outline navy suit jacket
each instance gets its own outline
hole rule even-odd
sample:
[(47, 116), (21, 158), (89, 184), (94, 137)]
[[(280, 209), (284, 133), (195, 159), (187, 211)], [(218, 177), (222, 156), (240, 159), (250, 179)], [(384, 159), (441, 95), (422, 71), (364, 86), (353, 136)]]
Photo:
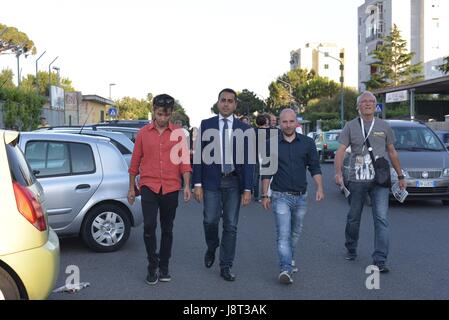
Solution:
[[(203, 188), (207, 190), (217, 191), (220, 187), (221, 181), (222, 167), (221, 163), (205, 164), (201, 155), (201, 164), (193, 164), (193, 184), (197, 184), (201, 183)], [(245, 140), (244, 149), (245, 155), (243, 164), (237, 164), (236, 157), (236, 140), (234, 136), (233, 141), (233, 162), (239, 181), (240, 192), (247, 190), (252, 190), (253, 186), (253, 177), (255, 165), (248, 163), (248, 141)], [(202, 141), (202, 136), (205, 131), (209, 129), (215, 129), (219, 130), (219, 117), (216, 116), (209, 119), (203, 120), (201, 124), (200, 131), (197, 137), (195, 152), (199, 152), (202, 156), (202, 150), (209, 144), (213, 142), (214, 138), (211, 138), (210, 141)], [(234, 117), (232, 130), (240, 129), (244, 131), (253, 129), (250, 126), (242, 122), (235, 117)]]

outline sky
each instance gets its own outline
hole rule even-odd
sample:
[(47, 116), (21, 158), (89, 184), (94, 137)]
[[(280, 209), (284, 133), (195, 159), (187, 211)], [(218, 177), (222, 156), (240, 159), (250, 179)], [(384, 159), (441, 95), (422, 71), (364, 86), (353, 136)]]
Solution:
[[(357, 88), (357, 9), (364, 0), (130, 0), (92, 0), (88, 1), (48, 0), (16, 0), (2, 2), (0, 13), (0, 23), (18, 28), (34, 41), (37, 51), (35, 56), (21, 57), (20, 64), (22, 75), (35, 74), (35, 61), (43, 51), (47, 51), (39, 61), (39, 70), (48, 70), (48, 66), (54, 58), (59, 57), (52, 66), (59, 67), (61, 76), (71, 79), (74, 87), (83, 94), (94, 94), (109, 98), (109, 83), (116, 83), (111, 88), (112, 100), (128, 96), (144, 100), (148, 93), (156, 94), (167, 93), (176, 98), (185, 108), (193, 126), (199, 126), (201, 120), (211, 116), (210, 108), (216, 102), (219, 90), (229, 87), (237, 91), (247, 89), (266, 99), (269, 95), (268, 86), (276, 78), (289, 70), (290, 52), (299, 48), (310, 42), (331, 42), (345, 48), (346, 85)], [(0, 55), (0, 69), (9, 68), (17, 72), (17, 61), (14, 55)]]

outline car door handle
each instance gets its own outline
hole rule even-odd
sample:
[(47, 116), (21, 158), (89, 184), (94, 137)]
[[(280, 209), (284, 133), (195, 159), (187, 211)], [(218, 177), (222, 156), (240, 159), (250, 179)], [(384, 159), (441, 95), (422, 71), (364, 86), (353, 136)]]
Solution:
[(75, 190), (79, 190), (90, 189), (91, 187), (90, 185), (86, 184), (80, 184), (82, 185), (78, 185), (75, 189)]

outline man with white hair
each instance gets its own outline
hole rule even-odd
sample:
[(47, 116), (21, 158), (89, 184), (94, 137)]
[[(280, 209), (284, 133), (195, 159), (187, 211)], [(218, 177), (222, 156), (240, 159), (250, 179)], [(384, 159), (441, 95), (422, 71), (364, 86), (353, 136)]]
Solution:
[(387, 122), (374, 117), (377, 101), (375, 96), (370, 91), (365, 91), (357, 98), (357, 106), (360, 117), (348, 122), (339, 137), (340, 146), (335, 157), (336, 185), (343, 186), (342, 167), (346, 149), (350, 146), (351, 150), (349, 165), (349, 190), (351, 194), (350, 209), (347, 218), (345, 233), (346, 240), (345, 245), (347, 250), (346, 259), (352, 262), (357, 256), (357, 248), (362, 210), (367, 195), (371, 196), (375, 233), (375, 250), (372, 256), (373, 264), (378, 267), (380, 272), (385, 273), (390, 271), (386, 265), (389, 247), (389, 236), (388, 232), (389, 226), (387, 214), (389, 205), (389, 188), (375, 183), (374, 168), (371, 153), (374, 159), (389, 156), (392, 165), (397, 173), (401, 189), (406, 189), (406, 183), (396, 151), (394, 147), (395, 139), (393, 132)]

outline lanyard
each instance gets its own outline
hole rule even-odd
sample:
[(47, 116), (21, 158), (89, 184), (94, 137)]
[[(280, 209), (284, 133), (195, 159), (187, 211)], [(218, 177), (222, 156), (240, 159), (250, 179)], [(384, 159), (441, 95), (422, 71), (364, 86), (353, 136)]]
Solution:
[(362, 135), (364, 136), (364, 141), (362, 150), (362, 154), (365, 148), (365, 144), (369, 137), (373, 129), (375, 121), (375, 117), (373, 120), (367, 135), (365, 137), (365, 131), (364, 122), (362, 118), (360, 118), (361, 122)]

